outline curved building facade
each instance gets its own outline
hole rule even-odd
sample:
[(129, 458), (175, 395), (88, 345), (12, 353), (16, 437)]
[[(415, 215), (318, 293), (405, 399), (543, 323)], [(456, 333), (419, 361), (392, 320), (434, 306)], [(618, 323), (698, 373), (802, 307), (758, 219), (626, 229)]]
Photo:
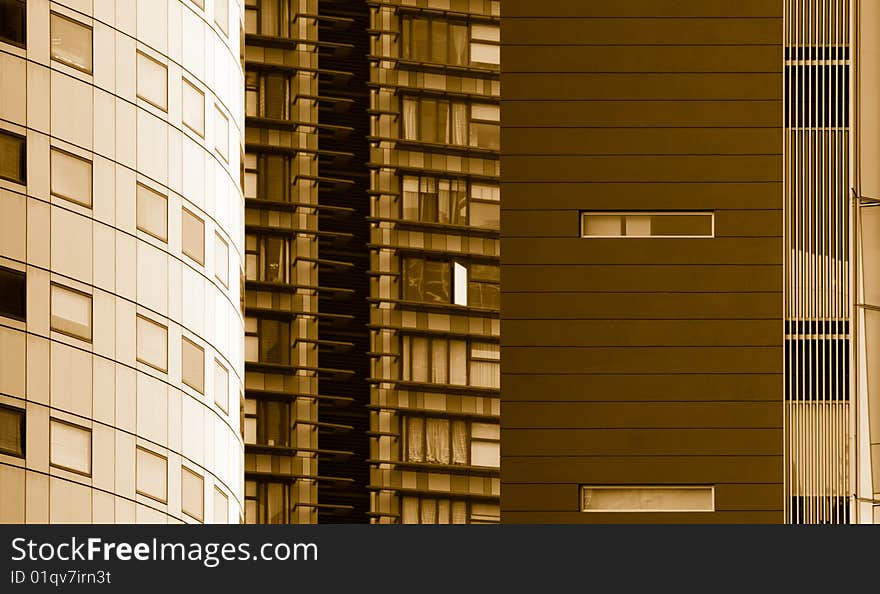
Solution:
[(239, 523), (243, 507), (243, 450), (240, 415), (243, 372), (241, 294), (243, 239), (240, 169), (243, 119), (240, 45), (242, 9), (238, 0), (1, 1), (0, 6), (0, 490), (0, 523)]

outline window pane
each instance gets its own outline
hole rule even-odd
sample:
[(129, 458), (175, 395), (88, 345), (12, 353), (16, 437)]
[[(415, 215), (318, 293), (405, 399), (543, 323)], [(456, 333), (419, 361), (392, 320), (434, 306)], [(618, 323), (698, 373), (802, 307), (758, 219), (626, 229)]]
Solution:
[(403, 193), (402, 218), (408, 220), (419, 220), (419, 205), (418, 178), (409, 176), (404, 176), (402, 185)]
[(500, 387), (500, 373), (499, 364), (494, 362), (475, 361), (471, 361), (470, 366), (470, 385), (478, 387), (491, 388), (496, 389)]
[(0, 406), (0, 453), (16, 456), (24, 457), (24, 422), (25, 414), (23, 410), (16, 409)]
[(50, 21), (51, 25), (51, 54), (52, 58), (86, 72), (92, 72), (92, 29), (89, 27), (52, 12)]
[(452, 65), (467, 65), (468, 27), (465, 25), (450, 25), (449, 31), (450, 37), (450, 44), (449, 63)]
[(215, 360), (214, 369), (214, 401), (224, 412), (228, 412), (229, 377), (228, 370), (221, 364)]
[(200, 136), (204, 136), (205, 103), (204, 94), (196, 87), (185, 78), (183, 78), (182, 91), (182, 119), (183, 123)]
[(471, 24), (471, 38), (477, 40), (500, 42), (500, 27), (496, 25), (478, 24)]
[(449, 383), (455, 385), (467, 385), (467, 370), (466, 341), (454, 340), (450, 342), (450, 366)]
[(214, 515), (214, 523), (222, 524), (229, 523), (228, 498), (224, 493), (215, 487), (213, 493)]
[(181, 510), (195, 519), (201, 521), (203, 520), (204, 510), (204, 480), (202, 476), (192, 471), (187, 468), (183, 467), (181, 475)]
[(426, 142), (438, 142), (437, 125), (437, 119), (438, 101), (427, 99), (420, 100), (420, 131), (419, 140)]
[(282, 322), (275, 320), (262, 320), (260, 326), (260, 332), (261, 352), (260, 361), (270, 363), (281, 364), (285, 365), (289, 363), (290, 346), (289, 333), (289, 326), (286, 322)]
[(448, 342), (444, 339), (431, 339), (431, 383), (447, 384), (448, 379)]
[(266, 445), (278, 447), (287, 447), (289, 443), (290, 424), (289, 421), (289, 409), (287, 404), (283, 402), (271, 400), (265, 400), (262, 404), (262, 421), (265, 428), (264, 433), (260, 442)]
[(23, 46), (26, 44), (26, 0), (4, 0), (0, 2), (0, 40)]
[(500, 440), (500, 425), (495, 423), (481, 423), (473, 422), (471, 428), (472, 438), (479, 439), (496, 440)]
[(478, 441), (471, 441), (471, 463), (473, 466), (494, 467), (500, 467), (500, 448), (498, 442)]
[(453, 265), (453, 282), (454, 296), (453, 303), (459, 305), (468, 306), (468, 269), (462, 264), (455, 262)]
[(264, 102), (263, 116), (267, 118), (282, 119), (286, 118), (286, 100), (287, 78), (280, 75), (269, 75), (264, 78)]
[(186, 338), (182, 336), (181, 345), (182, 381), (199, 392), (204, 394), (204, 352), (203, 348)]
[(286, 524), (286, 510), (284, 485), (277, 483), (268, 483), (266, 490), (267, 494), (266, 499), (266, 523), (271, 524)]
[(447, 25), (445, 21), (437, 19), (431, 22), (430, 34), (431, 52), (431, 62), (446, 63), (448, 56), (448, 44)]
[(51, 329), (57, 331), (77, 337), (87, 341), (91, 341), (92, 335), (92, 296), (57, 285), (51, 284)]
[(420, 524), (436, 524), (437, 509), (436, 500), (426, 498), (421, 500), (421, 513)]
[(500, 346), (495, 343), (476, 343), (476, 342), (471, 345), (471, 354), (472, 358), (486, 359), (495, 361), (500, 360)]
[(137, 359), (162, 371), (167, 371), (167, 328), (146, 318), (139, 316), (137, 318)]
[(167, 109), (167, 67), (143, 53), (137, 51), (137, 92), (138, 96), (163, 110)]
[(265, 239), (265, 259), (264, 280), (268, 282), (285, 282), (285, 277), (284, 273), (286, 268), (284, 254), (286, 241), (279, 237), (269, 237)]
[(415, 497), (403, 497), (401, 504), (401, 524), (419, 524), (419, 499)]
[(492, 150), (498, 150), (500, 146), (500, 128), (498, 124), (493, 124), (478, 122), (472, 122), (470, 128), (470, 144), (477, 147)]
[(8, 317), (24, 321), (26, 320), (26, 273), (0, 267), (0, 316)]
[(448, 464), (450, 461), (450, 432), (449, 421), (445, 419), (426, 419), (425, 426), (426, 441), (425, 458), (425, 462)]
[(482, 103), (474, 103), (471, 108), (471, 119), (476, 120), (496, 122), (500, 121), (500, 108), (498, 105)]
[(145, 186), (137, 184), (137, 227), (141, 230), (163, 241), (167, 241), (167, 198), (160, 194)]
[(424, 419), (417, 417), (403, 417), (406, 424), (406, 460), (412, 462), (424, 462)]
[(261, 188), (263, 192), (261, 197), (268, 200), (277, 201), (284, 201), (286, 198), (286, 191), (289, 184), (285, 174), (285, 162), (284, 157), (277, 155), (268, 155), (263, 158), (263, 167), (264, 165), (262, 184)]
[(217, 24), (224, 34), (228, 34), (229, 11), (228, 0), (215, 0), (214, 8), (215, 12), (214, 17)]
[(406, 140), (419, 140), (418, 125), (419, 102), (416, 99), (410, 98), (403, 98), (403, 138)]
[(423, 18), (415, 18), (411, 20), (411, 32), (412, 38), (410, 43), (411, 53), (411, 59), (419, 61), (430, 61), (428, 35), (428, 20)]
[(51, 148), (51, 192), (55, 195), (67, 199), (84, 206), (91, 207), (92, 203), (92, 162), (58, 149)]
[(471, 523), (498, 523), (500, 520), (500, 508), (498, 504), (478, 502), (473, 502), (471, 506), (471, 512), (470, 516)]
[(404, 261), (404, 271), (403, 298), (406, 300), (423, 301), (424, 297), (424, 260), (416, 258), (406, 258)]
[(714, 213), (710, 212), (682, 213), (678, 212), (636, 213), (582, 213), (582, 236), (612, 237), (714, 237)]
[(136, 474), (137, 492), (162, 502), (167, 501), (167, 460), (162, 456), (141, 448), (137, 448), (137, 463)]
[(470, 224), (475, 227), (498, 229), (500, 228), (500, 209), (499, 204), (495, 203), (472, 202), (470, 213)]
[(710, 487), (582, 487), (582, 511), (624, 511), (643, 512), (647, 511), (660, 512), (687, 511), (714, 511), (714, 489)]
[(446, 262), (434, 262), (426, 261), (424, 264), (424, 300), (445, 303), (450, 303), (451, 267), (450, 263)]
[(181, 229), (182, 252), (200, 264), (204, 264), (204, 222), (198, 217), (185, 208), (182, 208)]
[(450, 122), (451, 134), (449, 142), (454, 145), (466, 145), (468, 141), (468, 135), (467, 104), (463, 103), (455, 102), (452, 105), (452, 118)]
[(215, 256), (214, 260), (215, 276), (224, 286), (228, 286), (229, 266), (229, 249), (227, 243), (220, 236), (215, 233)]
[(472, 42), (470, 45), (470, 60), (472, 64), (489, 65), (500, 65), (500, 46), (496, 45)]
[(50, 423), (50, 460), (52, 465), (86, 474), (91, 474), (91, 431), (87, 429), (52, 419)]
[(412, 381), (417, 382), (428, 382), (428, 347), (429, 343), (427, 338), (423, 337), (411, 337), (412, 353), (411, 357), (412, 365)]
[(26, 179), (25, 163), (26, 164), (25, 138), (11, 133), (0, 131), (0, 177), (19, 183), (25, 183)]
[(229, 135), (229, 126), (227, 117), (223, 113), (218, 106), (215, 105), (215, 146), (219, 154), (226, 160), (228, 159)]
[(452, 524), (467, 524), (467, 506), (466, 502), (462, 501), (452, 501)]
[(585, 214), (583, 218), (583, 234), (586, 236), (600, 236), (613, 237), (622, 235), (622, 217), (618, 215), (611, 215)]
[(468, 459), (467, 444), (468, 440), (467, 431), (467, 423), (464, 421), (452, 421), (452, 464), (468, 464)]

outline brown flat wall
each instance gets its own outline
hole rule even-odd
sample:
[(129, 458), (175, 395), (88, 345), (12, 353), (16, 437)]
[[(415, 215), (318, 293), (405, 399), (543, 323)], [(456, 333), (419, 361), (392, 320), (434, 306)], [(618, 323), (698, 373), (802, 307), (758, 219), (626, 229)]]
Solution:
[[(617, 0), (504, 0), (502, 8), (502, 521), (516, 523), (645, 522), (782, 522), (782, 369), (782, 2), (778, 0)], [(715, 513), (596, 514), (579, 512), (579, 485), (705, 484), (717, 487)], [(579, 239), (580, 210), (714, 210), (715, 239)]]

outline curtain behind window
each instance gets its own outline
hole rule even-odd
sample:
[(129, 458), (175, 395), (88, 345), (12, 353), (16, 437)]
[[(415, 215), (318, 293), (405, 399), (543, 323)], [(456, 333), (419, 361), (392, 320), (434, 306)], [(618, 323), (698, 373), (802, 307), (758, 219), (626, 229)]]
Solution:
[(426, 442), (425, 461), (428, 462), (448, 464), (450, 459), (449, 428), (449, 421), (444, 419), (427, 419), (425, 424)]
[(452, 426), (452, 464), (467, 464), (468, 460), (467, 445), (468, 441), (466, 421), (453, 421)]
[(418, 140), (418, 100), (410, 98), (403, 98), (403, 138), (407, 140)]
[(433, 499), (422, 499), (421, 504), (421, 524), (437, 524), (437, 501)]
[(406, 418), (407, 440), (407, 461), (416, 462), (420, 462), (424, 461), (424, 420), (420, 417)]
[(448, 360), (448, 342), (444, 339), (433, 339), (431, 356), (432, 360), (431, 367), (431, 383), (447, 384), (448, 379), (448, 372), (447, 368)]
[(451, 137), (448, 142), (454, 145), (467, 145), (468, 141), (468, 113), (467, 104), (463, 103), (455, 102), (452, 105)]
[(406, 524), (419, 524), (419, 500), (415, 497), (404, 497), (402, 500), (401, 519), (401, 523)]

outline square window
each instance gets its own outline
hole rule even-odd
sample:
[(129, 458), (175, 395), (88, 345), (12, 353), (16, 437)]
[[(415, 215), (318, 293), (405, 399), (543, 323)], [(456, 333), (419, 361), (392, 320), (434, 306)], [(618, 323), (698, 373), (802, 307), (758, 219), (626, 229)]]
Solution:
[(51, 13), (50, 23), (51, 31), (51, 58), (87, 73), (92, 73), (92, 28), (81, 23), (55, 13)]
[(0, 267), (0, 316), (8, 317), (22, 321), (26, 321), (26, 276), (25, 272), (9, 269), (4, 267)]
[(91, 475), (91, 430), (55, 419), (50, 419), (50, 464), (54, 466), (86, 475)]
[(137, 493), (144, 495), (163, 503), (167, 501), (167, 462), (166, 458), (143, 448), (138, 447), (136, 463), (136, 484)]
[(86, 159), (52, 147), (50, 156), (51, 166), (51, 190), (52, 194), (86, 207), (92, 207), (92, 162)]
[(204, 93), (186, 79), (186, 78), (182, 78), (182, 122), (194, 132), (202, 137), (204, 136), (205, 106), (205, 100)]
[(25, 137), (5, 131), (0, 130), (0, 178), (6, 179), (17, 183), (26, 184), (26, 141)]
[(137, 184), (137, 228), (164, 242), (167, 242), (167, 198), (155, 191), (143, 185)]
[(25, 411), (21, 409), (3, 406), (0, 406), (0, 453), (20, 457), (25, 457)]
[(57, 284), (51, 284), (51, 329), (56, 331), (91, 342), (92, 338), (92, 296)]
[(137, 95), (163, 111), (167, 110), (167, 67), (154, 59), (139, 51), (137, 55)]
[(201, 522), (204, 516), (204, 480), (202, 476), (185, 467), (182, 467), (181, 482), (181, 508), (182, 512)]
[(26, 0), (0, 0), (0, 40), (9, 43), (22, 47), (26, 47)]
[(187, 338), (182, 336), (181, 347), (182, 377), (182, 382), (200, 392), (204, 394), (204, 349)]
[(137, 360), (153, 367), (163, 372), (167, 371), (167, 330), (165, 326), (139, 315), (137, 319)]
[(203, 220), (198, 217), (187, 209), (183, 207), (181, 221), (181, 230), (182, 252), (198, 263), (204, 265), (205, 250), (204, 225)]
[(224, 286), (228, 287), (229, 257), (229, 250), (228, 245), (219, 234), (215, 233), (215, 276)]

